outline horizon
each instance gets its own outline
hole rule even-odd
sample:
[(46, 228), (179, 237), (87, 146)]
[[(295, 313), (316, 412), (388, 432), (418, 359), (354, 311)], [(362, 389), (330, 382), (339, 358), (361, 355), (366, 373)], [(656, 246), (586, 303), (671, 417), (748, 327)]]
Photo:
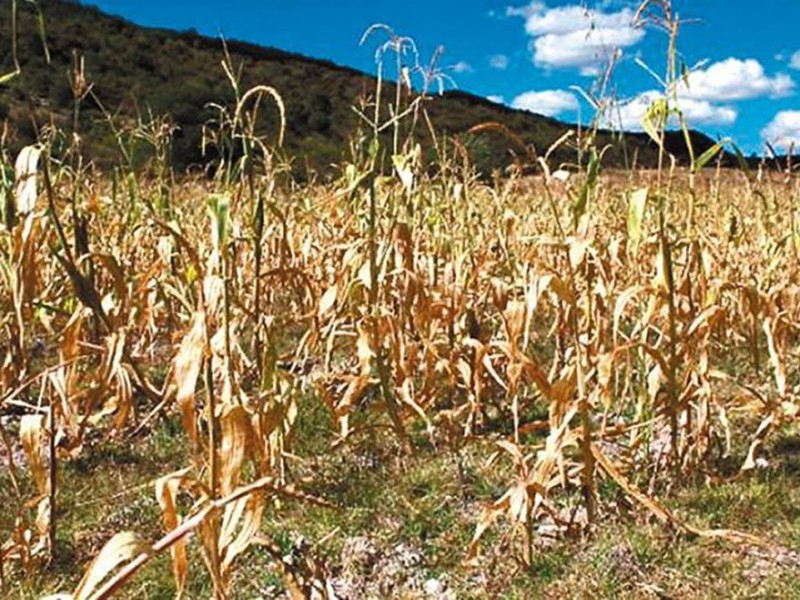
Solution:
[[(359, 45), (362, 35), (372, 24), (381, 23), (414, 40), (424, 65), (439, 47), (445, 48), (440, 65), (456, 85), (449, 86), (513, 108), (527, 110), (567, 122), (587, 124), (594, 112), (578, 88), (588, 91), (595, 82), (604, 57), (612, 48), (621, 52), (611, 87), (620, 102), (612, 124), (619, 128), (641, 132), (641, 118), (651, 99), (658, 94), (659, 84), (646, 68), (662, 73), (666, 54), (666, 35), (654, 29), (630, 26), (637, 3), (615, 0), (590, 3), (556, 2), (501, 3), (482, 0), (454, 9), (452, 1), (410, 2), (399, 6), (389, 2), (356, 0), (347, 11), (315, 0), (291, 3), (259, 2), (243, 0), (223, 6), (208, 0), (193, 2), (190, 11), (181, 1), (166, 4), (148, 0), (132, 3), (122, 0), (97, 0), (82, 3), (141, 25), (217, 36), (272, 47), (376, 74), (375, 49), (383, 40), (376, 36)], [(684, 22), (677, 43), (683, 62), (692, 69), (688, 88), (680, 91), (680, 104), (689, 126), (717, 139), (729, 138), (747, 153), (765, 154), (767, 141), (782, 151), (800, 143), (800, 105), (796, 78), (800, 77), (800, 42), (792, 42), (792, 23), (800, 21), (800, 4), (785, 0), (774, 0), (775, 11), (733, 11), (719, 0), (692, 7), (690, 0), (681, 0), (673, 4)]]

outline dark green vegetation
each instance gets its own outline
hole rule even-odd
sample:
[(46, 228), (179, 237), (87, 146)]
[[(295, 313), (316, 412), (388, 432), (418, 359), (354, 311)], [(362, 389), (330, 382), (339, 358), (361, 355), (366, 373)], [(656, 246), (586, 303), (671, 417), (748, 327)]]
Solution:
[[(38, 31), (36, 11), (26, 2), (19, 3), (18, 46), (21, 75), (0, 88), (0, 122), (7, 118), (11, 125), (11, 147), (17, 149), (36, 140), (36, 129), (52, 122), (69, 131), (75, 123), (73, 87), (76, 60), (84, 60), (86, 82), (120, 130), (134, 131), (139, 121), (149, 121), (153, 115), (169, 114), (176, 128), (171, 149), (172, 163), (179, 171), (205, 166), (212, 157), (202, 154), (202, 126), (216, 114), (207, 103), (231, 103), (232, 91), (220, 64), (223, 54), (222, 41), (192, 33), (143, 28), (78, 3), (56, 0), (39, 1), (46, 24), (46, 38), (51, 60), (48, 65)], [(376, 82), (366, 74), (328, 62), (241, 42), (227, 41), (234, 64), (243, 66), (242, 88), (260, 84), (272, 85), (283, 97), (287, 111), (286, 155), (293, 157), (295, 174), (304, 178), (311, 171), (328, 172), (332, 164), (340, 164), (347, 156), (348, 140), (360, 123), (351, 107), (374, 92)], [(472, 127), (488, 122), (498, 122), (541, 155), (570, 128), (567, 124), (545, 117), (511, 109), (460, 91), (449, 91), (440, 97), (434, 89), (425, 103), (437, 135), (458, 134), (478, 169), (485, 173), (511, 163), (514, 154), (525, 154), (519, 143), (494, 132), (475, 136), (467, 133)], [(103, 166), (119, 162), (119, 147), (106, 117), (91, 95), (84, 100), (76, 121), (88, 156)], [(597, 138), (598, 147), (612, 146), (604, 161), (606, 166), (655, 165), (658, 151), (643, 133), (627, 135), (623, 143), (620, 137), (605, 132)], [(11, 10), (7, 5), (0, 12), (0, 74), (14, 70), (11, 46)], [(669, 132), (666, 142), (667, 149), (685, 164), (688, 160), (682, 132)], [(551, 162), (575, 163), (575, 152), (566, 144), (557, 150)], [(699, 154), (714, 144), (707, 136), (692, 133), (694, 150)], [(272, 107), (263, 110), (263, 128), (274, 131), (277, 121)], [(140, 140), (133, 158), (142, 163), (151, 153), (147, 143)], [(426, 125), (418, 124), (424, 146), (432, 146)], [(388, 83), (384, 88), (385, 98), (394, 98), (394, 86)], [(37, 127), (32, 123), (31, 112), (36, 115)]]

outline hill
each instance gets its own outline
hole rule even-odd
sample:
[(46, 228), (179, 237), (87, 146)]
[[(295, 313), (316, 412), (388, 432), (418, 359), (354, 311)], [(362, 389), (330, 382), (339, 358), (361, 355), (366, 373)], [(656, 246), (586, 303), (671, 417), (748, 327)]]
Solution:
[[(36, 12), (26, 3), (19, 3), (17, 52), (23, 72), (0, 88), (0, 120), (8, 120), (11, 147), (19, 147), (36, 139), (30, 112), (36, 113), (38, 123), (52, 121), (69, 130), (74, 121), (71, 74), (76, 56), (84, 57), (86, 77), (94, 93), (118, 123), (133, 125), (139, 116), (169, 114), (177, 127), (171, 149), (173, 165), (179, 170), (208, 162), (201, 149), (202, 125), (215, 115), (208, 102), (231, 103), (234, 95), (220, 65), (224, 50), (221, 41), (189, 31), (179, 32), (142, 27), (73, 1), (39, 0), (44, 15), (50, 62), (46, 60), (39, 34)], [(367, 74), (326, 61), (237, 41), (228, 41), (227, 46), (235, 64), (241, 65), (243, 87), (264, 83), (277, 89), (286, 103), (288, 122), (285, 151), (294, 158), (297, 174), (304, 174), (307, 167), (319, 172), (343, 160), (347, 142), (359, 123), (352, 106), (375, 91), (375, 80)], [(428, 100), (427, 109), (438, 134), (461, 135), (478, 167), (485, 171), (509, 164), (514, 145), (498, 134), (482, 134), (479, 139), (465, 135), (474, 125), (497, 122), (542, 153), (571, 126), (550, 118), (508, 108), (464, 92), (452, 91)], [(87, 154), (99, 164), (114, 164), (118, 159), (117, 145), (102, 111), (91, 97), (83, 103), (77, 121)], [(601, 146), (612, 145), (605, 162), (618, 166), (631, 159), (644, 166), (653, 166), (657, 150), (644, 134), (626, 134), (624, 153), (618, 136), (604, 131), (599, 141)], [(10, 9), (0, 11), (0, 39), (5, 47), (0, 55), (0, 74), (13, 71)], [(670, 150), (684, 163), (687, 155), (682, 135), (673, 133), (667, 141)], [(697, 153), (713, 145), (713, 141), (697, 131), (692, 134)], [(565, 147), (553, 156), (555, 161), (574, 161), (575, 152)], [(386, 93), (394, 95), (393, 84), (387, 84)]]

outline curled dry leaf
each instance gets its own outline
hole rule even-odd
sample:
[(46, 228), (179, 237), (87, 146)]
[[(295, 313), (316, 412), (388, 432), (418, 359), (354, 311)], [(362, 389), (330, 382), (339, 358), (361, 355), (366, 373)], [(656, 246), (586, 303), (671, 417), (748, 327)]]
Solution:
[(75, 600), (92, 600), (96, 597), (94, 593), (103, 582), (112, 575), (115, 570), (135, 557), (147, 551), (147, 546), (143, 544), (138, 535), (132, 532), (121, 532), (114, 535), (103, 547), (97, 557), (93, 560), (84, 576), (71, 597)]
[(20, 440), (38, 492), (38, 498), (34, 501), (37, 508), (35, 523), (38, 541), (30, 551), (34, 554), (43, 549), (46, 543), (51, 525), (51, 514), (49, 474), (45, 464), (45, 450), (48, 434), (45, 428), (45, 418), (41, 415), (26, 415), (21, 418), (20, 429)]
[[(166, 533), (176, 530), (182, 521), (177, 511), (177, 494), (190, 470), (185, 469), (158, 479), (155, 486), (155, 493), (162, 515), (162, 522)], [(178, 599), (183, 596), (188, 574), (188, 564), (185, 539), (181, 538), (170, 547), (173, 575), (175, 580)]]
[(762, 449), (767, 435), (774, 425), (775, 419), (774, 415), (770, 415), (761, 422), (751, 444), (745, 461), (741, 468), (742, 472), (755, 469), (758, 465), (757, 460)]
[(574, 435), (570, 433), (569, 425), (577, 411), (573, 406), (564, 416), (559, 425), (552, 430), (546, 441), (545, 448), (538, 453), (533, 468), (528, 467), (529, 459), (518, 445), (507, 441), (502, 441), (497, 444), (512, 458), (517, 470), (517, 480), (500, 498), (484, 509), (467, 550), (466, 563), (474, 564), (478, 556), (480, 540), (497, 519), (505, 514), (511, 523), (521, 531), (526, 541), (526, 563), (531, 559), (528, 553), (530, 542), (530, 523), (535, 517), (553, 483), (554, 476), (558, 477), (556, 470), (562, 460), (564, 447), (574, 444)]
[(327, 314), (336, 304), (338, 289), (336, 284), (334, 284), (324, 293), (320, 299), (317, 313), (320, 318)]
[(776, 325), (770, 318), (764, 319), (763, 328), (767, 341), (767, 344), (775, 381), (778, 392), (781, 398), (786, 398), (786, 373), (784, 363), (779, 353), (775, 338), (775, 331)]
[(221, 559), (221, 568), (224, 578), (229, 578), (232, 573), (235, 559), (249, 547), (260, 529), (262, 517), (267, 502), (264, 494), (257, 492), (226, 505), (222, 521), (219, 540), (219, 555)]
[(197, 425), (194, 398), (196, 385), (203, 361), (204, 353), (205, 314), (201, 311), (196, 311), (192, 318), (190, 329), (183, 339), (174, 360), (174, 377), (177, 388), (176, 393), (176, 399), (182, 415), (183, 423), (189, 437), (195, 444), (198, 440)]
[(15, 164), (15, 177), (16, 185), (15, 189), (16, 207), (18, 213), (23, 216), (31, 213), (34, 209), (37, 196), (37, 184), (36, 180), (38, 165), (42, 150), (40, 146), (37, 145), (33, 146), (27, 146), (20, 151)]
[(49, 486), (47, 472), (44, 462), (44, 451), (46, 435), (43, 415), (24, 415), (20, 423), (20, 441), (24, 450), (37, 490), (42, 495), (47, 494)]
[(686, 535), (709, 539), (723, 539), (732, 543), (768, 547), (772, 546), (769, 542), (757, 536), (748, 533), (727, 529), (701, 529), (682, 522), (670, 511), (654, 499), (635, 488), (604, 454), (597, 445), (592, 445), (592, 452), (598, 464), (628, 495), (643, 506), (661, 522), (666, 525), (670, 525)]
[(240, 481), (242, 468), (248, 452), (248, 448), (252, 437), (251, 432), (250, 417), (246, 409), (240, 405), (225, 404), (222, 409), (219, 419), (221, 433), (220, 458), (220, 488), (223, 495), (227, 495), (233, 491)]

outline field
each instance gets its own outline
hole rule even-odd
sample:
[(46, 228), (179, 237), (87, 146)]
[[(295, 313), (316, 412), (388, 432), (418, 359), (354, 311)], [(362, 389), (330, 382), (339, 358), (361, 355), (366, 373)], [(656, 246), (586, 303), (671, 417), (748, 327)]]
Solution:
[[(4, 597), (128, 598), (597, 597), (669, 598), (800, 597), (800, 440), (798, 436), (800, 340), (800, 179), (790, 160), (757, 168), (724, 169), (722, 143), (678, 165), (664, 147), (667, 125), (677, 113), (669, 92), (651, 108), (643, 125), (660, 157), (658, 170), (605, 169), (596, 129), (568, 133), (550, 148), (523, 148), (514, 167), (479, 174), (460, 140), (437, 136), (422, 96), (398, 86), (388, 99), (381, 90), (356, 108), (362, 122), (335, 177), (298, 184), (281, 146), (287, 112), (278, 90), (263, 85), (244, 90), (229, 55), (222, 64), (236, 102), (215, 107), (203, 143), (216, 154), (203, 175), (173, 173), (168, 162), (173, 129), (159, 116), (130, 129), (110, 127), (121, 154), (118, 168), (101, 171), (83, 160), (80, 135), (41, 125), (39, 143), (14, 153), (0, 145), (0, 277), (0, 583)], [(91, 93), (77, 60), (74, 75), (76, 112)], [(129, 160), (133, 145), (144, 141), (153, 153), (144, 167)], [(483, 124), (472, 135), (515, 135), (497, 124)], [(261, 132), (258, 115), (267, 111), (279, 126)], [(386, 49), (400, 52), (403, 42), (391, 34)], [(568, 165), (551, 160), (567, 151), (576, 158)]]

